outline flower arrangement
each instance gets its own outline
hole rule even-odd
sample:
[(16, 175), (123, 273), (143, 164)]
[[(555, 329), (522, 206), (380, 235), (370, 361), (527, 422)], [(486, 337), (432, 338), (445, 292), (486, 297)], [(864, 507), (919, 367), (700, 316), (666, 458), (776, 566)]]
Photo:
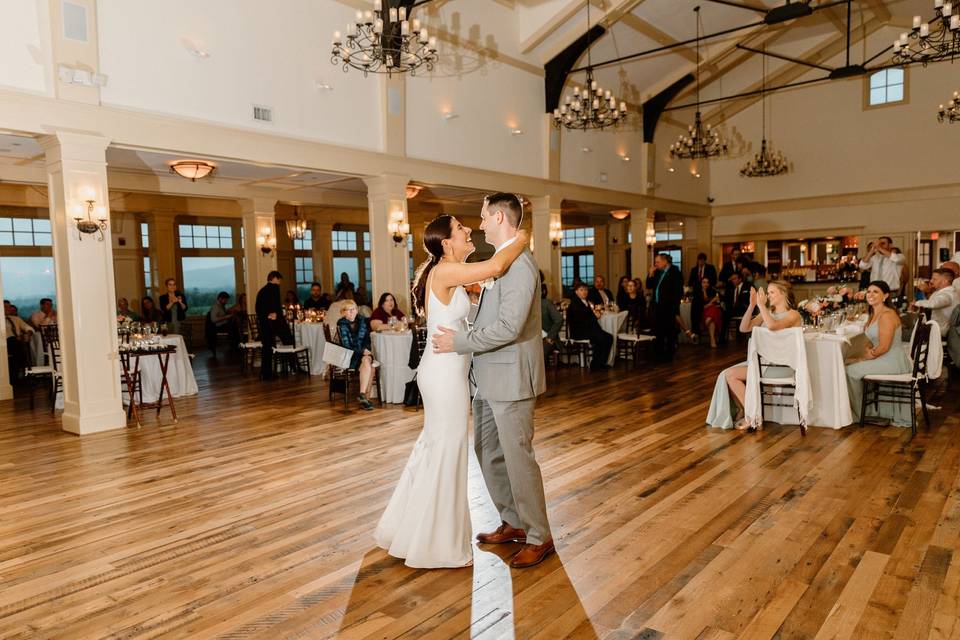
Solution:
[(826, 295), (803, 300), (799, 303), (797, 308), (806, 323), (818, 325), (821, 317), (844, 309), (851, 305), (860, 304), (865, 300), (865, 292), (861, 291), (856, 292), (848, 286), (832, 286), (827, 289)]

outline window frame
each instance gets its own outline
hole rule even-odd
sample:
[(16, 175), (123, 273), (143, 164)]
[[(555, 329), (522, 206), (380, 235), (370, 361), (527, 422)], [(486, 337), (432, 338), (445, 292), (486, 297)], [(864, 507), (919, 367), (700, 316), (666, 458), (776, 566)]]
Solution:
[[(241, 293), (246, 292), (248, 286), (255, 287), (257, 283), (247, 283), (244, 271), (244, 250), (241, 243), (241, 236), (244, 222), (239, 218), (206, 217), (187, 215), (178, 215), (173, 219), (174, 235), (176, 280), (180, 287), (184, 287), (183, 266), (183, 257), (234, 257), (235, 294), (238, 298)], [(231, 228), (231, 240), (232, 248), (228, 249), (218, 248), (185, 248), (181, 246), (180, 237), (180, 225), (227, 226)], [(156, 278), (154, 285), (158, 294), (161, 294), (164, 281), (172, 275), (158, 273), (155, 266), (151, 260), (151, 267)]]
[[(887, 69), (883, 69), (866, 75), (863, 80), (863, 110), (869, 110), (900, 106), (909, 104), (910, 93), (909, 91), (910, 83), (909, 79), (910, 73), (909, 67), (892, 67)], [(892, 69), (898, 69), (903, 71), (903, 98), (898, 101), (887, 102), (876, 104), (871, 104), (870, 100), (871, 88), (871, 78), (878, 73), (886, 73)], [(889, 87), (889, 84), (885, 84), (884, 87)]]

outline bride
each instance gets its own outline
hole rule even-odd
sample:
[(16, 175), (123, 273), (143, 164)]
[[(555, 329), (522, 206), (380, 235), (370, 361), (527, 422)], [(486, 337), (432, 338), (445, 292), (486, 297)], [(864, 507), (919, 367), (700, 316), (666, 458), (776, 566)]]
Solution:
[[(377, 545), (414, 568), (464, 567), (472, 564), (471, 525), (467, 495), (468, 415), (470, 401), (468, 382), (470, 356), (453, 353), (436, 353), (429, 348), (424, 351), (417, 373), (417, 381), (424, 403), (424, 425), (392, 496), (373, 534)], [(420, 266), (413, 287), (413, 303), (419, 314), (426, 316), (428, 335), (436, 333), (439, 326), (466, 331), (466, 320), (470, 310), (470, 299), (462, 286), (502, 275), (522, 252), (528, 241), (526, 232), (518, 232), (518, 241), (510, 244), (484, 262), (466, 263), (466, 258), (476, 250), (470, 236), (472, 231), (453, 216), (441, 214), (425, 228), (423, 244), (429, 255), (428, 260)]]

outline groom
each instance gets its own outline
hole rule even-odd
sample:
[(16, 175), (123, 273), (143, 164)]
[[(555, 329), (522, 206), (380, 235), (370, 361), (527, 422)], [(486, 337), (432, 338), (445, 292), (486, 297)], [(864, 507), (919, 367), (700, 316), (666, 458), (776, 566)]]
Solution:
[[(541, 335), (539, 276), (538, 267), (529, 250), (525, 250), (501, 278), (485, 283), (472, 330), (461, 334), (444, 327), (433, 338), (434, 351), (473, 354), (473, 368), (477, 389), (473, 402), (476, 452), (487, 487), (503, 522), (494, 532), (478, 534), (477, 540), (483, 544), (525, 543), (509, 564), (515, 568), (529, 567), (540, 563), (554, 551), (546, 509), (542, 477), (532, 446), (534, 431), (533, 416), (536, 396), (546, 391)], [(499, 193), (486, 199), (481, 215), (485, 240), (499, 251), (515, 241), (522, 216), (522, 203), (516, 195)]]

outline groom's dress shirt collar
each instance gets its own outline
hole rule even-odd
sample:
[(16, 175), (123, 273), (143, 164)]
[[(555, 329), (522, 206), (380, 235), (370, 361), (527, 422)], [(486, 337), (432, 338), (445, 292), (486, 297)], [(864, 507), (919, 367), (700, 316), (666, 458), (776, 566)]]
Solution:
[(514, 236), (504, 242), (498, 247), (495, 250), (494, 256), (495, 255), (508, 246), (513, 243), (518, 239)]

